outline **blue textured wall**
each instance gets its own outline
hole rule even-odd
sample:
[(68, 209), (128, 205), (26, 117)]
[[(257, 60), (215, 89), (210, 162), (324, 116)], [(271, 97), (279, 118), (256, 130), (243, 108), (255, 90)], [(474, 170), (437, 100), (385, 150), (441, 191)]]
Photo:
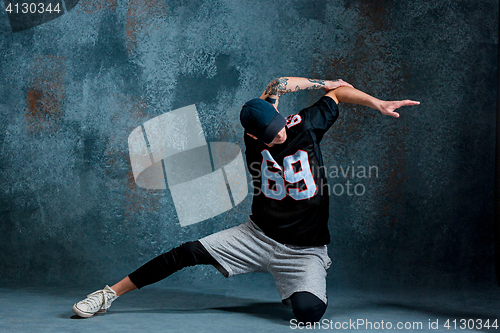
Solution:
[[(360, 89), (384, 99), (416, 99), (422, 104), (402, 111), (399, 119), (385, 117), (369, 108), (343, 105), (338, 121), (325, 137), (322, 145), (326, 167), (377, 166), (378, 177), (363, 178), (330, 174), (330, 185), (363, 184), (365, 194), (331, 196), (330, 284), (338, 286), (493, 285), (493, 197), (498, 21), (498, 0), (330, 1), (241, 1), (83, 0), (72, 10), (53, 21), (13, 34), (6, 15), (0, 15), (0, 282), (14, 285), (112, 283), (149, 259), (173, 247), (245, 221), (250, 210), (250, 197), (232, 211), (188, 227), (180, 228), (169, 191), (144, 190), (134, 185), (126, 141), (132, 129), (162, 113), (195, 103), (208, 141), (230, 141), (243, 146), (239, 109), (246, 100), (259, 96), (273, 77), (343, 78)], [(294, 113), (315, 101), (322, 93), (313, 91), (286, 95), (279, 102), (283, 114)], [(173, 281), (215, 278), (216, 269), (199, 267), (176, 274)]]

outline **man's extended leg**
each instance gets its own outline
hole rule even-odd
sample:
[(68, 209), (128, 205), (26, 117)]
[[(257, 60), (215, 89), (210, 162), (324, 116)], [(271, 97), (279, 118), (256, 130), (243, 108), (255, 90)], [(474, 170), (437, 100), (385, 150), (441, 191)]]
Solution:
[(192, 266), (199, 264), (209, 264), (214, 265), (218, 264), (215, 260), (198, 241), (184, 243), (178, 247), (153, 259), (111, 287), (111, 289), (115, 291), (118, 297), (128, 292), (159, 281), (167, 277), (173, 273), (185, 267)]
[(159, 281), (167, 277), (182, 268), (199, 264), (208, 264), (217, 265), (216, 260), (210, 255), (199, 241), (185, 243), (178, 247), (151, 260), (110, 288), (108, 286), (87, 296), (87, 298), (77, 303), (73, 307), (73, 311), (78, 315), (82, 317), (90, 317), (97, 313), (105, 312), (116, 298), (130, 291)]
[[(185, 243), (178, 247), (151, 260), (132, 273), (128, 277), (134, 286), (140, 289), (141, 288), (147, 285), (155, 283), (165, 278), (183, 268), (200, 264), (211, 265), (217, 265), (217, 261), (211, 256), (199, 241), (195, 241)], [(127, 291), (127, 284), (124, 282), (125, 288)]]
[(132, 282), (128, 276), (127, 276), (119, 282), (111, 287), (111, 289), (115, 292), (117, 296), (120, 296), (130, 291), (137, 289), (137, 288), (133, 282)]

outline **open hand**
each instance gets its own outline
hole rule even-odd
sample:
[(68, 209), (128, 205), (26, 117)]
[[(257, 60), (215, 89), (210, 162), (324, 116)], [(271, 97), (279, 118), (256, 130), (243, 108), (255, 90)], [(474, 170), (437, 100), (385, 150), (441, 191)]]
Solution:
[(414, 105), (418, 105), (421, 103), (417, 101), (408, 100), (404, 100), (402, 101), (382, 101), (382, 102), (379, 108), (382, 114), (390, 116), (397, 118), (399, 117), (399, 113), (393, 111), (401, 107), (406, 106)]
[(323, 88), (324, 91), (327, 92), (331, 90), (333, 90), (340, 87), (345, 86), (353, 87), (352, 85), (346, 82), (341, 79), (337, 79), (339, 80), (329, 80), (325, 81), (325, 85)]

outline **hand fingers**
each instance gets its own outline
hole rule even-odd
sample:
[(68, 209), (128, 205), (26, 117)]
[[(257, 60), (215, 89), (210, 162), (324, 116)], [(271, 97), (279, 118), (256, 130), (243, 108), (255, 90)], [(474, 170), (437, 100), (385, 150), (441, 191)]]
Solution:
[(333, 82), (336, 82), (340, 84), (336, 87), (346, 86), (350, 86), (348, 87), (355, 88), (350, 84), (341, 79), (337, 79)]
[(419, 105), (420, 103), (419, 101), (405, 100), (403, 102), (404, 104), (402, 105)]
[(417, 101), (405, 100), (401, 100), (403, 101), (399, 101), (391, 102), (395, 109), (397, 109), (406, 106), (418, 105), (421, 103)]
[(342, 82), (341, 86), (348, 86), (354, 88), (352, 85), (346, 82)]
[(399, 118), (399, 113), (389, 110), (384, 110), (386, 111), (382, 111), (382, 114), (390, 116), (397, 118)]

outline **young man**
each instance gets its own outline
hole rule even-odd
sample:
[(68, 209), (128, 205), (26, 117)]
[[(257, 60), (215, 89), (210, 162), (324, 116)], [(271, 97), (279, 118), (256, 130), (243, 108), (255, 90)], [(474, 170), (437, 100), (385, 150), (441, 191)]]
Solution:
[[(180, 246), (153, 259), (114, 285), (95, 292), (73, 306), (73, 311), (79, 316), (90, 317), (96, 313), (105, 312), (116, 298), (127, 292), (157, 282), (185, 267), (200, 264), (214, 265), (225, 277), (252, 272), (268, 272), (273, 276), (283, 303), (292, 307), (295, 317), (302, 322), (315, 322), (320, 320), (327, 308), (326, 281), (326, 271), (331, 263), (327, 250), (330, 239), (328, 228), (329, 204), (329, 192), (319, 144), (324, 134), (338, 118), (338, 102), (360, 104), (380, 111), (385, 115), (399, 117), (395, 110), (403, 106), (420, 104), (414, 101), (383, 101), (361, 92), (342, 80), (332, 81), (290, 77), (283, 77), (272, 81), (260, 97), (249, 101), (241, 108), (240, 119), (245, 130), (246, 162), (252, 176), (254, 191), (251, 216), (247, 222)], [(313, 105), (285, 118), (277, 110), (279, 98), (285, 93), (312, 89), (323, 89), (327, 93)]]

